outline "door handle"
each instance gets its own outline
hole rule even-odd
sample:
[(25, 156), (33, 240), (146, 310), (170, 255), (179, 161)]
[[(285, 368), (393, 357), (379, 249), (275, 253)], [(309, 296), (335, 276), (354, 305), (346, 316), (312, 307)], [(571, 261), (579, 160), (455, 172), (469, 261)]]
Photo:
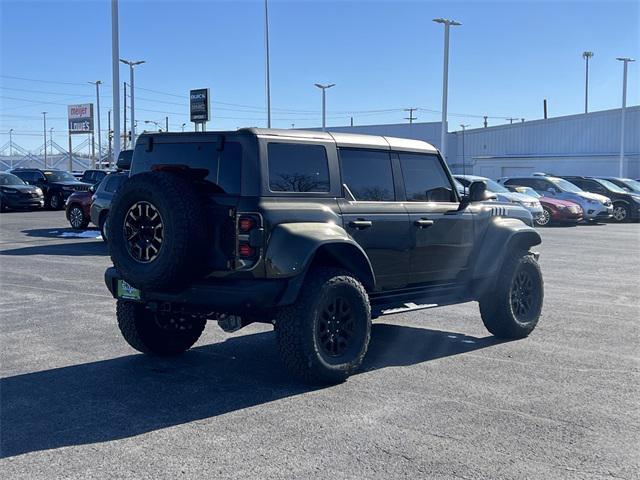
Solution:
[(414, 222), (414, 226), (415, 225), (420, 228), (427, 228), (433, 225), (434, 224), (434, 220), (426, 219), (419, 219)]
[(354, 220), (349, 222), (349, 226), (356, 229), (361, 230), (372, 227), (372, 221), (366, 220)]

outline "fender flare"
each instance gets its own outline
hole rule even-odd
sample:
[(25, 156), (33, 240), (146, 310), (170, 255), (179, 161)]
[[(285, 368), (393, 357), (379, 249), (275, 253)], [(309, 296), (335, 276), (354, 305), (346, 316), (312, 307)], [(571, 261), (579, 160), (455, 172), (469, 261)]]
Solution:
[(533, 228), (516, 219), (508, 218), (496, 218), (487, 228), (482, 239), (477, 248), (472, 277), (474, 283), (478, 287), (475, 295), (478, 299), (482, 292), (489, 290), (501, 269), (505, 259), (512, 252), (517, 249), (527, 251), (533, 246), (541, 244), (542, 240), (540, 234)]
[(288, 285), (278, 304), (287, 305), (295, 302), (307, 272), (314, 262), (320, 262), (348, 270), (354, 273), (368, 291), (375, 289), (375, 276), (370, 262), (362, 247), (350, 237), (342, 227), (330, 222), (325, 223), (309, 222), (279, 224), (273, 229), (265, 255), (265, 266), (267, 278), (280, 279), (288, 279)]

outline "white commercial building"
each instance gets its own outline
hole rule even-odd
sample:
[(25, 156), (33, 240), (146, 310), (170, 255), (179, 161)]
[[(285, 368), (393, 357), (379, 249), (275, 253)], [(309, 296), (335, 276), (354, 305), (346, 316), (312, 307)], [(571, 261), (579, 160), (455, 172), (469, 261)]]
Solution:
[[(481, 128), (453, 132), (448, 134), (447, 163), (456, 174), (464, 172), (494, 178), (543, 172), (564, 175), (618, 176), (619, 168), (621, 131), (621, 108), (588, 113)], [(424, 140), (440, 148), (440, 122), (427, 123), (376, 125), (327, 128), (331, 131), (377, 134)], [(640, 105), (626, 108), (624, 162), (624, 176), (640, 178)], [(463, 161), (463, 141), (464, 145), (464, 166)]]

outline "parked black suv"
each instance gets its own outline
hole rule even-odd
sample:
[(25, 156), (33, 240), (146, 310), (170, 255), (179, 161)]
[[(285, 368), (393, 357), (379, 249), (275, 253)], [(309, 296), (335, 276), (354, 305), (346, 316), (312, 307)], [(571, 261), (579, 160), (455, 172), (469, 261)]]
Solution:
[(18, 168), (9, 172), (22, 179), (25, 183), (39, 187), (44, 192), (45, 204), (46, 207), (54, 210), (59, 210), (64, 208), (66, 199), (74, 192), (79, 191), (85, 191), (89, 189), (90, 185), (79, 181), (70, 173), (62, 170), (52, 169)]
[(113, 200), (108, 225), (109, 249), (114, 266), (105, 272), (106, 285), (117, 300), (117, 322), (126, 341), (141, 352), (168, 355), (185, 351), (197, 341), (208, 319), (214, 319), (229, 332), (253, 322), (273, 323), (284, 364), (303, 380), (314, 383), (340, 382), (358, 369), (368, 348), (371, 319), (386, 314), (479, 300), (481, 317), (490, 332), (504, 338), (523, 338), (537, 325), (543, 302), (543, 282), (536, 255), (528, 250), (542, 241), (530, 224), (532, 216), (520, 206), (488, 203), (485, 183), (472, 182), (468, 197), (459, 197), (449, 170), (436, 149), (421, 141), (377, 136), (262, 129), (243, 129), (233, 132), (142, 134), (133, 153), (130, 178), (123, 184)]
[(563, 178), (577, 186), (583, 190), (588, 192), (600, 194), (610, 198), (613, 204), (613, 221), (620, 223), (630, 221), (638, 221), (640, 218), (640, 195), (631, 193), (610, 181), (600, 178), (580, 176), (563, 176)]
[(86, 169), (78, 179), (80, 182), (87, 183), (91, 185), (95, 185), (99, 183), (108, 175), (114, 171), (112, 170), (88, 169)]
[(13, 174), (0, 172), (0, 213), (8, 209), (37, 208), (42, 208), (44, 204), (43, 196), (43, 192), (37, 187), (25, 184), (23, 180)]

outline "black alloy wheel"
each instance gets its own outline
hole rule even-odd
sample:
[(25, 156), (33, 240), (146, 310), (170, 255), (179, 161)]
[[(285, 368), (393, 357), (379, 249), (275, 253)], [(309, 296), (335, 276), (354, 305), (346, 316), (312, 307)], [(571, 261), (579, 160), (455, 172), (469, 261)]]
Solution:
[(159, 211), (152, 203), (145, 201), (140, 201), (133, 204), (129, 209), (125, 217), (123, 229), (128, 251), (132, 258), (141, 263), (149, 263), (154, 261), (159, 254), (164, 242), (164, 226), (162, 218)]

